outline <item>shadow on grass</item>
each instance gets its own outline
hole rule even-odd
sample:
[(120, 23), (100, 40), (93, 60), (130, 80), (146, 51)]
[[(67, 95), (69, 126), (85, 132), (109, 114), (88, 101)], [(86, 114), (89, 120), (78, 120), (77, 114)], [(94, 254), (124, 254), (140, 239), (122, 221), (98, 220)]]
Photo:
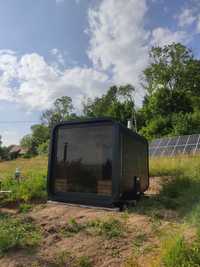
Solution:
[[(192, 215), (198, 217), (198, 221), (200, 218), (200, 212), (198, 213), (195, 211), (200, 210), (200, 181), (197, 179), (192, 179), (187, 177), (181, 176), (177, 177), (172, 179), (165, 184), (163, 184), (161, 191), (156, 195), (144, 195), (137, 204), (137, 206), (129, 210), (135, 212), (142, 214), (146, 214), (146, 215), (158, 217), (160, 219), (184, 219), (190, 217), (192, 213)], [(197, 218), (194, 220), (197, 221)]]

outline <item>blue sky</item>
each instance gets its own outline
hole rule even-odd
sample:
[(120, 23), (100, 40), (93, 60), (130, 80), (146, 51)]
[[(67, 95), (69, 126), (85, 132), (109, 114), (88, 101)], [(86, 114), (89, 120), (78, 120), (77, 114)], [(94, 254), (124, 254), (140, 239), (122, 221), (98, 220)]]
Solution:
[(192, 48), (196, 57), (200, 56), (199, 42), (200, 38), (200, 4), (198, 0), (176, 0), (172, 1), (160, 0), (56, 0), (0, 0), (0, 135), (2, 135), (4, 144), (18, 143), (22, 136), (30, 132), (30, 125), (40, 121), (41, 112), (50, 107), (56, 98), (63, 95), (71, 95), (76, 110), (80, 112), (82, 100), (88, 97), (101, 96), (111, 84), (132, 83), (136, 88), (136, 101), (139, 106), (144, 93), (140, 85), (141, 73), (148, 63), (148, 51), (152, 45), (163, 45), (174, 42), (180, 42)]

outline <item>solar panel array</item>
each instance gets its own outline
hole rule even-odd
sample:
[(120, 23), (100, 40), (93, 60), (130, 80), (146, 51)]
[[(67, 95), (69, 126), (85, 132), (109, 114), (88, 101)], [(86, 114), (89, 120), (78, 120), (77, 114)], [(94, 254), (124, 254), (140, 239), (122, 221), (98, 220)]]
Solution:
[(194, 135), (189, 135), (174, 137), (169, 137), (153, 140), (153, 141), (149, 143), (149, 156), (151, 157), (170, 156), (170, 157), (175, 156), (179, 154), (195, 154), (200, 153), (200, 134), (192, 134)]

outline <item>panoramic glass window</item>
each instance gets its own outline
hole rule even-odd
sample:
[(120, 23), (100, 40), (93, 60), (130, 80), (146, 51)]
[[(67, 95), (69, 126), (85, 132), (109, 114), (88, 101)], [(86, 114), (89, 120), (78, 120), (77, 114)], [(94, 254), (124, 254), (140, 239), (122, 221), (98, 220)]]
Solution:
[(58, 129), (57, 136), (56, 153), (54, 161), (54, 187), (55, 193), (73, 192), (90, 193), (95, 193), (101, 195), (111, 195), (112, 191), (111, 181), (112, 177), (112, 125), (101, 126), (82, 126), (65, 127)]

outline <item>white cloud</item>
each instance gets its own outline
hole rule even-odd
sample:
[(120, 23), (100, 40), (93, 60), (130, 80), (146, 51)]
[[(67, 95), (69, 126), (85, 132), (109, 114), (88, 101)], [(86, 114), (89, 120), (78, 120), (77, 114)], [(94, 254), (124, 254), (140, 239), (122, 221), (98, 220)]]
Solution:
[(177, 15), (179, 25), (180, 27), (189, 26), (193, 23), (194, 23), (194, 22), (196, 19), (194, 15), (193, 10), (189, 8), (185, 8), (185, 10), (184, 8), (178, 17)]
[(196, 32), (199, 33), (200, 33), (200, 14), (197, 18), (196, 25)]
[(2, 131), (1, 132), (3, 145), (7, 146), (13, 144), (18, 144), (19, 142), (20, 137), (21, 135), (18, 131), (8, 130), (4, 130)]
[(53, 49), (52, 49), (49, 51), (51, 55), (55, 58), (56, 61), (54, 63), (55, 66), (59, 68), (59, 63), (61, 66), (65, 66), (65, 59), (63, 53), (56, 48), (55, 48)]
[(148, 50), (147, 41), (149, 36), (148, 32), (144, 29), (144, 20), (147, 10), (146, 0), (126, 0), (126, 4), (120, 0), (103, 0), (98, 7), (89, 10), (89, 23), (90, 45), (88, 52), (89, 57), (92, 61), (95, 67), (104, 71), (110, 70), (113, 76), (113, 81), (117, 83), (132, 83), (137, 86), (139, 82), (139, 76), (141, 72), (147, 64), (147, 56)]
[[(144, 17), (147, 11), (147, 8), (145, 0), (138, 1), (134, 0), (128, 0), (125, 6), (121, 0), (103, 0), (97, 8), (90, 9), (89, 14), (89, 32), (91, 40), (88, 54), (94, 66), (81, 68), (80, 67), (60, 68), (56, 65), (48, 64), (43, 57), (35, 53), (31, 54), (27, 54), (20, 57), (13, 53), (7, 53), (4, 51), (3, 56), (0, 60), (1, 71), (0, 76), (0, 98), (14, 101), (31, 109), (43, 110), (50, 107), (55, 98), (64, 95), (68, 95), (72, 97), (75, 105), (80, 106), (81, 99), (85, 96), (92, 97), (103, 94), (112, 83), (132, 83), (135, 85), (139, 85), (139, 75), (146, 65), (147, 61), (148, 45), (147, 46), (148, 33), (144, 28)], [(54, 48), (50, 53), (57, 58), (57, 62), (63, 63), (63, 59), (62, 55), (58, 49)], [(111, 78), (107, 75), (107, 70), (111, 70)], [(5, 82), (1, 80), (5, 77)]]
[(140, 75), (148, 63), (148, 51), (151, 45), (163, 45), (175, 42), (181, 42), (185, 43), (189, 42), (188, 34), (183, 30), (174, 32), (167, 28), (157, 27), (151, 32), (145, 29), (145, 19), (147, 15), (148, 8), (145, 0), (126, 0), (126, 4), (120, 0), (102, 0), (96, 7), (90, 8), (88, 17), (89, 23), (88, 35), (90, 39), (88, 51), (88, 55), (91, 61), (91, 67), (65, 67), (66, 56), (56, 48), (52, 49), (50, 53), (55, 59), (53, 64), (48, 62), (40, 55), (36, 53), (21, 55), (21, 56), (10, 50), (0, 50), (0, 100), (6, 100), (21, 104), (29, 110), (43, 110), (49, 108), (57, 97), (64, 95), (68, 95), (72, 97), (75, 105), (79, 108), (82, 97), (93, 97), (98, 96), (105, 92), (111, 84), (117, 84), (130, 83), (136, 86), (140, 95), (144, 93), (140, 86)]
[(174, 32), (167, 28), (157, 27), (159, 28), (155, 28), (152, 32), (152, 36), (151, 45), (162, 46), (173, 43), (174, 42), (179, 42), (187, 44), (191, 40), (191, 36), (190, 36), (184, 31), (176, 31)]
[(92, 97), (96, 95), (101, 95), (110, 84), (108, 77), (106, 74), (91, 68), (82, 68), (76, 67), (62, 71), (47, 63), (43, 57), (35, 53), (31, 54), (27, 54), (20, 57), (15, 55), (8, 55), (4, 53), (0, 58), (0, 69), (1, 73), (0, 78), (0, 100), (6, 100), (18, 103), (24, 106), (29, 110), (35, 109), (42, 110), (49, 108), (54, 100), (58, 97), (63, 95), (67, 95), (72, 97), (77, 107), (80, 107), (81, 100), (83, 96)]
[(195, 34), (199, 34), (200, 32), (200, 4), (199, 0), (191, 0), (185, 8), (182, 8), (181, 12), (176, 17), (178, 20), (178, 25), (183, 28), (185, 27), (192, 26), (193, 26), (193, 29), (191, 29), (192, 33)]

